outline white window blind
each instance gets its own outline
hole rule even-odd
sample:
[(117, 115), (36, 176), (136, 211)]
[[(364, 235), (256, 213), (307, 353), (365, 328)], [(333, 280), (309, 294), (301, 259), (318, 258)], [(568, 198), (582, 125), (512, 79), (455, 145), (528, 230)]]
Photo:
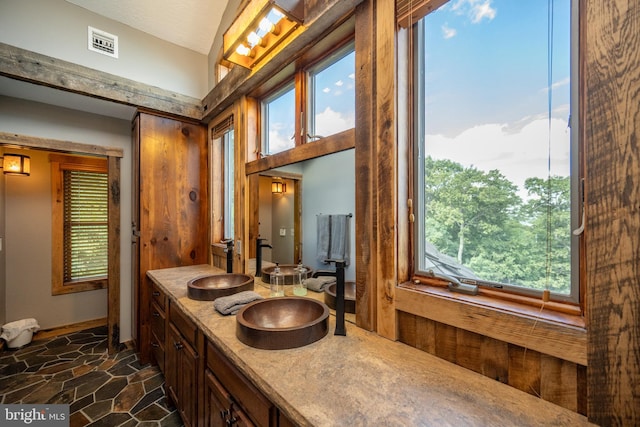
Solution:
[(419, 20), (434, 10), (445, 4), (448, 0), (396, 0), (396, 16), (398, 25), (402, 27), (406, 28), (414, 24)]
[(108, 265), (108, 175), (104, 173), (74, 170), (64, 170), (64, 283), (106, 277)]

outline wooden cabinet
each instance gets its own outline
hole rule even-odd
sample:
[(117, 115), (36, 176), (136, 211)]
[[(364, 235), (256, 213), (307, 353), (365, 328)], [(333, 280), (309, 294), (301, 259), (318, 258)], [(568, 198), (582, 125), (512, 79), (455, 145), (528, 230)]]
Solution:
[(200, 349), (198, 343), (200, 335), (195, 324), (185, 316), (180, 309), (170, 303), (169, 310), (169, 327), (167, 336), (165, 381), (167, 394), (179, 411), (185, 426), (197, 426), (198, 413), (199, 355)]
[(209, 340), (206, 347), (205, 391), (204, 414), (205, 426), (226, 426), (230, 425), (247, 426), (278, 426), (278, 409), (241, 373), (227, 359)]
[(152, 317), (152, 286), (146, 275), (147, 270), (209, 263), (208, 176), (208, 153), (205, 127), (198, 123), (192, 123), (141, 112), (135, 118), (133, 124), (133, 165), (132, 242), (134, 246), (132, 251), (134, 302), (133, 312), (135, 328), (134, 333), (142, 364), (152, 361), (152, 355), (158, 353), (159, 336), (152, 338), (152, 327), (156, 323)]

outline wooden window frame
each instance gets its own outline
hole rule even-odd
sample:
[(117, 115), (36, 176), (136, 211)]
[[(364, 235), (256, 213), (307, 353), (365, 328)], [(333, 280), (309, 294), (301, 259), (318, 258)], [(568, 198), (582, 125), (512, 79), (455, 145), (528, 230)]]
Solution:
[(61, 295), (108, 288), (108, 276), (97, 279), (80, 280), (71, 282), (64, 282), (64, 170), (72, 170), (108, 173), (108, 164), (106, 159), (90, 157), (72, 156), (57, 154), (53, 154), (49, 156), (51, 167), (52, 197), (52, 295)]
[[(290, 66), (290, 70), (283, 75), (279, 75), (255, 91), (253, 95), (259, 100), (261, 117), (264, 110), (264, 102), (293, 83), (296, 113), (294, 135), (294, 146), (287, 150), (273, 154), (277, 155), (297, 148), (311, 142), (315, 144), (330, 140), (337, 135), (348, 132), (354, 128), (320, 138), (313, 138), (309, 141), (308, 135), (310, 102), (309, 101), (311, 95), (308, 92), (309, 70), (321, 63), (335, 53), (346, 49), (350, 44), (355, 53), (355, 35), (352, 31), (344, 34), (337, 30), (337, 34), (332, 35), (316, 45)], [(265, 142), (264, 134), (266, 130), (262, 122), (259, 137), (259, 149), (260, 157), (266, 156), (263, 150)], [(349, 29), (349, 24), (344, 26)]]
[[(479, 287), (478, 297), (456, 296), (452, 299), (464, 303), (473, 303), (499, 310), (506, 310), (526, 316), (539, 318), (581, 328), (585, 328), (584, 315), (585, 287), (584, 268), (585, 262), (584, 239), (581, 239), (580, 248), (579, 273), (579, 302), (559, 301), (546, 301), (539, 297), (524, 295), (512, 290), (497, 290)], [(408, 250), (412, 273), (410, 282), (400, 283), (399, 288), (427, 293), (441, 297), (446, 293), (447, 282), (441, 279), (426, 276), (416, 273), (415, 222), (409, 226)], [(412, 25), (448, 1), (417, 1), (422, 9), (415, 9), (414, 14), (410, 14), (405, 10), (402, 14), (398, 14), (398, 25), (407, 29), (401, 31), (406, 38), (400, 40), (408, 45), (405, 52), (409, 52), (408, 47), (412, 45), (408, 38), (413, 37)], [(581, 126), (579, 130), (580, 150), (575, 159), (582, 165), (580, 172), (580, 179), (584, 178), (585, 170), (583, 161), (584, 153), (584, 139), (582, 135), (584, 130)], [(408, 159), (410, 198), (416, 202), (414, 183), (414, 176), (415, 172), (412, 161)], [(406, 100), (407, 104), (407, 112), (413, 111), (412, 98), (407, 92)], [(582, 117), (584, 109), (584, 97), (581, 97), (577, 109)], [(409, 73), (409, 67), (414, 66), (410, 63), (403, 72)], [(581, 27), (577, 30), (582, 33), (582, 23), (577, 24)], [(408, 86), (413, 85), (407, 77)], [(413, 146), (414, 142), (410, 140), (409, 144)], [(578, 48), (582, 51), (582, 43)], [(583, 67), (578, 63), (579, 69)], [(409, 152), (414, 153), (412, 148)], [(584, 79), (583, 75), (579, 78)]]

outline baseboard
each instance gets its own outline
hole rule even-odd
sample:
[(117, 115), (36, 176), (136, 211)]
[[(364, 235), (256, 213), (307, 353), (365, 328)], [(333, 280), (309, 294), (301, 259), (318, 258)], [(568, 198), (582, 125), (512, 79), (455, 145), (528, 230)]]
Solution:
[(107, 317), (103, 318), (80, 322), (41, 330), (34, 334), (33, 341), (44, 339), (48, 339), (54, 337), (71, 333), (83, 330), (107, 325)]

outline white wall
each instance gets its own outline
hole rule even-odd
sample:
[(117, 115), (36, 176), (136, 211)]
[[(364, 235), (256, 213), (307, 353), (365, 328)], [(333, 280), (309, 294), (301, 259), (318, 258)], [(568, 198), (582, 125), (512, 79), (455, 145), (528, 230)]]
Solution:
[(356, 198), (355, 187), (355, 150), (351, 149), (304, 162), (302, 188), (303, 256), (303, 263), (314, 269), (333, 269), (333, 266), (326, 265), (316, 260), (317, 236), (317, 226), (316, 215), (321, 214), (352, 214), (350, 234), (350, 256), (351, 260), (350, 264), (345, 270), (345, 280), (355, 280), (355, 202)]
[[(33, 161), (31, 177), (5, 177), (5, 221), (6, 243), (3, 248), (6, 259), (6, 307), (6, 322), (27, 317), (35, 317), (43, 328), (53, 327), (102, 317), (106, 317), (106, 290), (91, 291), (59, 296), (51, 296), (51, 223), (50, 174), (47, 153), (28, 149)], [(131, 245), (129, 234), (131, 227), (131, 184), (132, 180), (131, 147), (131, 122), (8, 97), (0, 97), (0, 132), (5, 132), (96, 145), (123, 148), (124, 156), (121, 162), (121, 281), (120, 338), (122, 342), (130, 340), (132, 335), (131, 312)]]
[[(0, 0), (0, 42), (147, 84), (201, 99), (208, 93), (208, 59), (206, 55), (166, 42), (148, 34), (96, 14), (63, 0)], [(119, 59), (114, 58), (88, 50), (87, 45), (87, 29), (88, 25), (118, 36), (119, 46)]]
[[(351, 236), (350, 255), (351, 260), (350, 264), (345, 270), (345, 280), (355, 280), (355, 202), (356, 198), (355, 185), (355, 149), (352, 149), (278, 168), (279, 171), (296, 173), (302, 175), (302, 237), (303, 263), (315, 270), (320, 269), (333, 269), (333, 265), (326, 265), (316, 260), (317, 238), (317, 214), (352, 214), (350, 232)], [(278, 220), (274, 218), (274, 223)], [(274, 239), (278, 238), (274, 235)]]

